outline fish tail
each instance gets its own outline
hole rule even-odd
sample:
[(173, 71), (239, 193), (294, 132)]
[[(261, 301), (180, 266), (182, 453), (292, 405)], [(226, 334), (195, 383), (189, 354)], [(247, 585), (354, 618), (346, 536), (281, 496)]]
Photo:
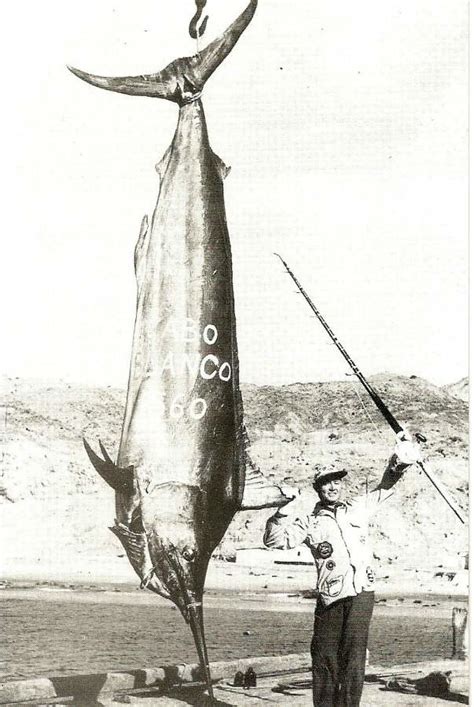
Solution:
[(247, 7), (237, 19), (217, 38), (201, 51), (193, 56), (176, 60), (158, 73), (137, 76), (117, 77), (109, 77), (93, 75), (72, 67), (68, 67), (73, 74), (90, 84), (104, 89), (126, 94), (166, 99), (183, 105), (199, 98), (206, 82), (231, 51), (252, 19), (259, 0), (251, 0)]

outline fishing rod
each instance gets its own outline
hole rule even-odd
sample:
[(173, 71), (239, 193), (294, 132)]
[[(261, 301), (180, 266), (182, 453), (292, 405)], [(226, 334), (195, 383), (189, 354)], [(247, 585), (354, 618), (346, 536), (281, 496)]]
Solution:
[[(403, 427), (397, 420), (380, 397), (376, 390), (365, 377), (336, 336), (331, 328), (321, 313), (314, 304), (305, 290), (286, 262), (279, 254), (274, 253), (281, 261), (300, 292), (348, 364), (363, 386), (382, 415), (399, 439), (403, 439), (407, 434)], [(444, 500), (462, 523), (466, 525), (466, 520), (462, 512), (450, 495), (448, 491), (441, 481), (437, 479), (433, 471), (425, 460), (419, 460), (417, 464)], [(419, 432), (414, 435), (418, 442), (426, 442), (426, 437)]]

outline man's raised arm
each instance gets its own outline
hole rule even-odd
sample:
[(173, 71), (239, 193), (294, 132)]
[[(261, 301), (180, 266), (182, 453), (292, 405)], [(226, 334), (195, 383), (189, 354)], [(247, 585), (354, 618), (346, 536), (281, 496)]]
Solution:
[(402, 477), (408, 467), (416, 463), (422, 459), (420, 447), (410, 439), (405, 431), (398, 436), (394, 451), (389, 460), (388, 464), (378, 485), (367, 494), (355, 500), (352, 505), (355, 509), (355, 505), (365, 504), (370, 514), (376, 511), (380, 503), (392, 496), (395, 490), (395, 485)]
[(303, 542), (307, 536), (309, 522), (309, 518), (316, 504), (316, 499), (313, 493), (302, 492), (297, 489), (291, 490), (295, 497), (287, 504), (281, 508), (272, 516), (268, 519), (263, 539), (265, 546), (274, 549), (289, 549), (295, 547)]

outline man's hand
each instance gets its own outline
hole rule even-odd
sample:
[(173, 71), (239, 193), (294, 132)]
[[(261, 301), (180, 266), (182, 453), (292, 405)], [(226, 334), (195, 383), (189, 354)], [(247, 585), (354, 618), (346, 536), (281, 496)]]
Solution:
[(422, 462), (422, 455), (420, 446), (415, 442), (414, 442), (409, 434), (405, 432), (401, 432), (397, 437), (398, 437), (390, 464), (391, 469), (397, 472), (401, 472), (407, 467), (418, 462)]
[(298, 488), (285, 484), (278, 484), (279, 488), (283, 495), (287, 498), (289, 502), (293, 500), (297, 497), (300, 492)]
[(279, 515), (307, 515), (311, 514), (316, 504), (317, 500), (314, 492), (306, 489), (302, 490), (285, 486), (281, 489), (285, 496), (293, 495), (293, 498), (278, 511)]
[(422, 454), (420, 445), (410, 439), (403, 438), (405, 439), (398, 439), (394, 451), (400, 463), (408, 466), (418, 462), (422, 461)]

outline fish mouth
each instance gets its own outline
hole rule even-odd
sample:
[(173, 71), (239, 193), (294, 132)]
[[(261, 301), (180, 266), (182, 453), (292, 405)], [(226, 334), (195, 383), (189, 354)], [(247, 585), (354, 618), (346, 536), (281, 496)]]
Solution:
[(161, 584), (165, 586), (170, 599), (178, 607), (186, 622), (191, 628), (203, 678), (206, 683), (209, 697), (214, 700), (204, 627), (202, 598), (205, 575), (207, 567), (207, 561), (199, 556), (195, 549), (188, 544), (183, 544), (178, 547), (169, 541), (161, 538), (157, 533), (151, 533), (148, 537), (148, 545), (153, 564), (153, 573)]
[(208, 657), (204, 630), (203, 613), (203, 609), (201, 601), (188, 605), (188, 617), (200, 663), (201, 669), (204, 675), (204, 679), (206, 683), (209, 696), (214, 701), (214, 696)]

